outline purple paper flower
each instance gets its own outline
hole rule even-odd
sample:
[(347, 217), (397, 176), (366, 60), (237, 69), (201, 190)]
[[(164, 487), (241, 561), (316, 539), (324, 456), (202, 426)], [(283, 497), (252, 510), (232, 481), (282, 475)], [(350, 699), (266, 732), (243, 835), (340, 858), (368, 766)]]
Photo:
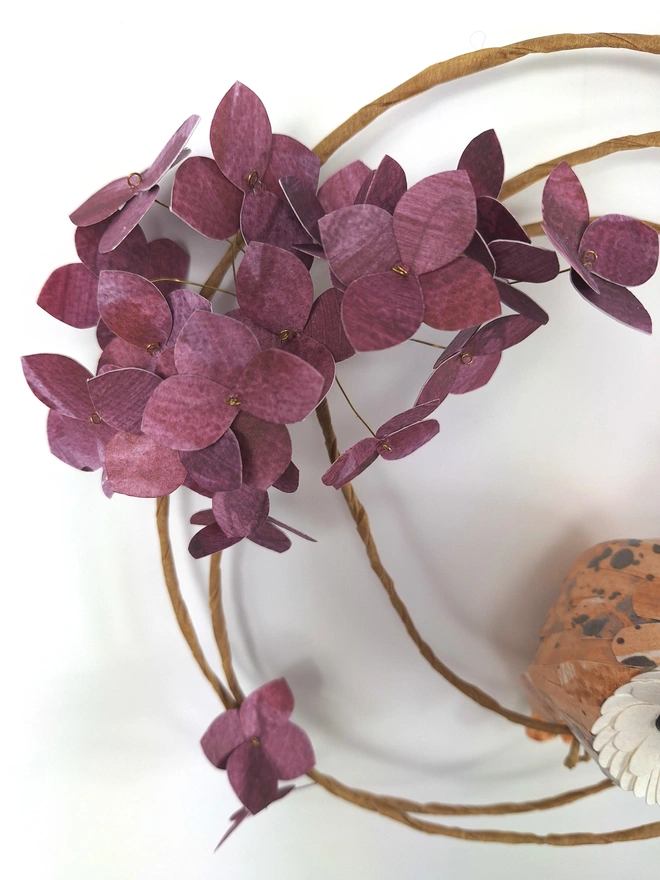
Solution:
[(280, 678), (263, 685), (246, 698), (239, 709), (228, 710), (216, 718), (203, 736), (201, 742), (206, 757), (219, 769), (226, 769), (230, 784), (245, 807), (254, 815), (278, 798), (278, 781), (295, 779), (311, 770), (315, 762), (314, 751), (307, 735), (302, 729), (288, 720), (294, 708), (294, 697), (284, 678)]
[(193, 538), (189, 545), (189, 551), (194, 558), (202, 558), (222, 551), (236, 544), (245, 536), (255, 544), (279, 553), (286, 552), (291, 546), (291, 541), (282, 529), (290, 532), (308, 541), (316, 543), (315, 539), (288, 525), (268, 516), (269, 506), (267, 494), (245, 489), (240, 493), (218, 492), (213, 495), (213, 508), (200, 511), (191, 517), (191, 524), (204, 526)]
[(628, 326), (650, 333), (652, 329), (651, 318), (640, 302), (624, 285), (638, 285), (650, 280), (658, 264), (658, 234), (638, 219), (616, 214), (603, 215), (590, 223), (588, 203), (583, 189), (577, 177), (567, 162), (562, 162), (549, 176), (543, 191), (543, 229), (551, 242), (568, 262), (571, 267), (570, 277), (574, 287), (591, 304)]

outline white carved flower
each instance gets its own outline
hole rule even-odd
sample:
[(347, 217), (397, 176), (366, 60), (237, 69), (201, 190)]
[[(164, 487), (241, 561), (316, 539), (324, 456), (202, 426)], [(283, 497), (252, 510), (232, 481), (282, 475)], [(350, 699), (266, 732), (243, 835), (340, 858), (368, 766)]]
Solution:
[(592, 727), (592, 732), (595, 736), (593, 747), (599, 755), (599, 765), (625, 790), (632, 790), (637, 797), (645, 797), (648, 804), (660, 804), (660, 665), (653, 670), (637, 675), (628, 683), (620, 687), (602, 705), (601, 714)]

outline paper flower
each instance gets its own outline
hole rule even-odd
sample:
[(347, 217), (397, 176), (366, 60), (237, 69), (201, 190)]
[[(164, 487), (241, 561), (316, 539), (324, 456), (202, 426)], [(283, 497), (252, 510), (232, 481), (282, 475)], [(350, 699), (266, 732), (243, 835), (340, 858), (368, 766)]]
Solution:
[(593, 747), (599, 753), (598, 760), (601, 767), (625, 790), (633, 791), (637, 797), (646, 799), (647, 805), (660, 804), (660, 666), (636, 676), (629, 682), (620, 687), (602, 704), (600, 717), (593, 723), (592, 732), (595, 736)]
[(570, 276), (574, 287), (588, 302), (623, 323), (648, 333), (652, 330), (651, 318), (640, 302), (624, 285), (639, 285), (647, 281), (654, 274), (658, 261), (658, 234), (639, 220), (618, 214), (608, 214), (589, 222), (589, 209), (585, 193), (577, 177), (567, 162), (562, 162), (549, 176), (543, 191), (543, 228), (550, 241), (571, 266)]
[(245, 807), (254, 815), (278, 798), (278, 781), (295, 779), (311, 770), (315, 762), (313, 749), (306, 732), (288, 720), (294, 708), (294, 697), (285, 679), (280, 678), (263, 685), (247, 697), (239, 708), (226, 711), (213, 721), (201, 740), (204, 753), (214, 766), (227, 771), (230, 784)]
[(243, 492), (227, 493), (215, 493), (213, 497), (214, 504), (213, 508), (200, 511), (191, 517), (191, 524), (205, 526), (192, 538), (188, 549), (193, 558), (202, 558), (224, 550), (236, 544), (245, 536), (255, 544), (279, 553), (286, 552), (291, 546), (291, 541), (282, 529), (290, 532), (308, 541), (316, 543), (315, 539), (296, 529), (269, 516), (269, 503), (266, 493), (242, 490)]
[(186, 145), (201, 117), (192, 114), (180, 127), (170, 139), (151, 165), (142, 172), (133, 172), (108, 184), (94, 194), (69, 216), (76, 226), (91, 226), (116, 214), (99, 242), (99, 250), (103, 253), (110, 251), (117, 247), (142, 219), (154, 202), (159, 192), (158, 183), (168, 170), (180, 160)]

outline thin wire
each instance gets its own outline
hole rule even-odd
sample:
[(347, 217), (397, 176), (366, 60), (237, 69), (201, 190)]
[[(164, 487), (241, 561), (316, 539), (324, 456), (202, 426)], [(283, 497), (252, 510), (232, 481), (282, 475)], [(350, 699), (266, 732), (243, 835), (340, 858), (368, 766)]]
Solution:
[(349, 406), (353, 412), (359, 420), (367, 429), (373, 437), (377, 437), (375, 433), (372, 429), (359, 413), (354, 406), (340, 382), (336, 376), (335, 381), (337, 385), (347, 402)]

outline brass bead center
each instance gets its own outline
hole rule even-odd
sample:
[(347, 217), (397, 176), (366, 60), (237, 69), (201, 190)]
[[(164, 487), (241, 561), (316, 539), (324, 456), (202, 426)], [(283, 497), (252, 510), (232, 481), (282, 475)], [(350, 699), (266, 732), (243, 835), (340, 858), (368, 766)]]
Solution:
[(468, 353), (463, 353), (460, 358), (462, 364), (466, 365), (470, 365), (472, 364), (474, 359), (472, 355)]
[(132, 172), (126, 179), (128, 184), (132, 189), (136, 189), (142, 184), (143, 180), (142, 175), (137, 172)]
[(247, 177), (246, 181), (248, 186), (251, 188), (255, 187), (259, 180), (259, 175), (257, 171), (253, 170)]
[(146, 346), (146, 350), (150, 356), (154, 356), (156, 352), (160, 350), (160, 343), (156, 342), (152, 342)]
[(240, 406), (241, 404), (241, 399), (236, 396), (231, 396), (231, 397), (227, 399), (227, 404), (231, 406)]
[(90, 422), (97, 425), (102, 423), (103, 421), (101, 417), (98, 413), (99, 412), (93, 412), (89, 417)]
[(399, 275), (404, 276), (402, 277), (407, 277), (409, 273), (408, 272), (403, 266), (399, 265), (396, 265), (392, 267), (392, 271)]

